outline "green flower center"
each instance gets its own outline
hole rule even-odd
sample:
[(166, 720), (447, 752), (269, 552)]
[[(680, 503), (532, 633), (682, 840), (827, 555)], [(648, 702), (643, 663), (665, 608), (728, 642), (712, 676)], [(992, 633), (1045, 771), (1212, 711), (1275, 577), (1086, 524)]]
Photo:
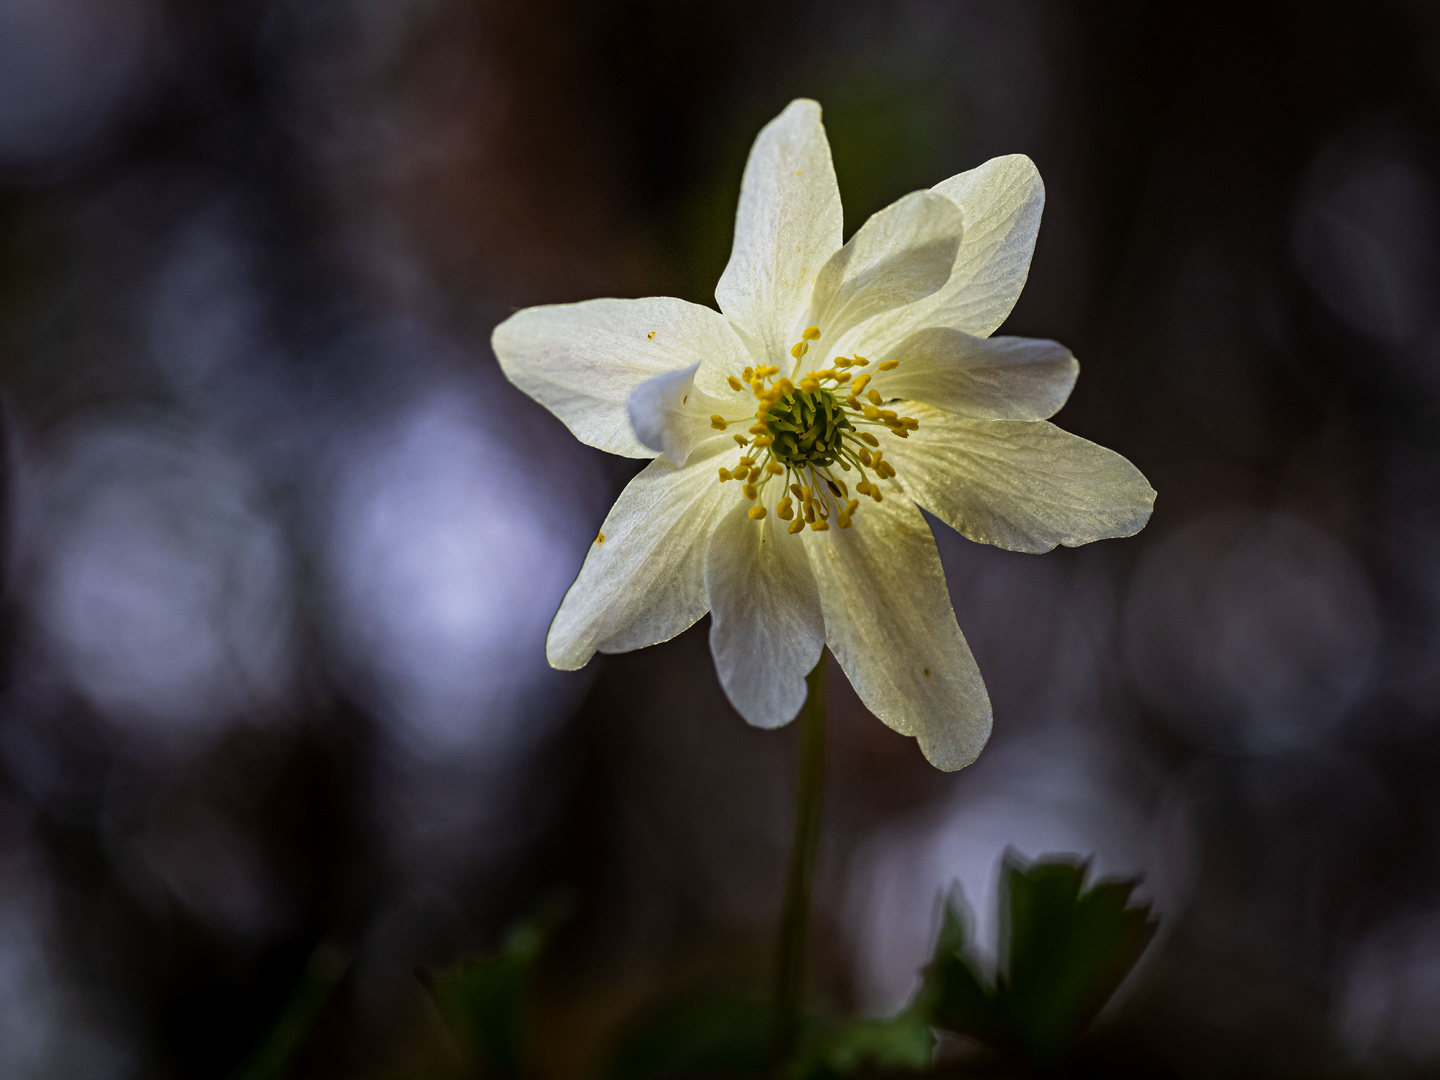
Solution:
[(771, 452), (782, 465), (797, 471), (810, 467), (823, 468), (832, 465), (841, 454), (843, 433), (854, 429), (834, 394), (828, 389), (821, 388), (811, 392), (797, 389), (784, 394), (769, 410), (765, 422), (767, 431), (772, 437)]

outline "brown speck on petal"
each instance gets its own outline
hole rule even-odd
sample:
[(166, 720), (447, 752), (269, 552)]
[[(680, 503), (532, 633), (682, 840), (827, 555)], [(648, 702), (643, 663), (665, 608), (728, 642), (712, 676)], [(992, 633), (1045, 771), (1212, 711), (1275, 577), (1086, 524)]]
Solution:
[(931, 673), (929, 668), (926, 668), (922, 670), (925, 677), (930, 677)]
[[(595, 542), (596, 544), (603, 545), (605, 538), (603, 531), (598, 533)], [(928, 669), (927, 672), (928, 675)]]

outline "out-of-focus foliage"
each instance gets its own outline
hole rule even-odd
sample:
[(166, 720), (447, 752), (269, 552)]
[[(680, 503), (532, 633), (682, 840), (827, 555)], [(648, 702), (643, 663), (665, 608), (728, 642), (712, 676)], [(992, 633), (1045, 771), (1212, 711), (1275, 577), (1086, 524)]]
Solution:
[(970, 931), (961, 902), (951, 897), (945, 903), (935, 956), (928, 968), (915, 1007), (937, 1027), (968, 1037), (1038, 1066), (1055, 1064), (1072, 1051), (1091, 1022), (1137, 962), (1159, 928), (1147, 904), (1130, 904), (1137, 881), (1104, 880), (1085, 887), (1088, 864), (1065, 858), (1045, 858), (1026, 866), (1011, 853), (1002, 864), (1000, 897), (1001, 921), (998, 970), (988, 975), (970, 952)]

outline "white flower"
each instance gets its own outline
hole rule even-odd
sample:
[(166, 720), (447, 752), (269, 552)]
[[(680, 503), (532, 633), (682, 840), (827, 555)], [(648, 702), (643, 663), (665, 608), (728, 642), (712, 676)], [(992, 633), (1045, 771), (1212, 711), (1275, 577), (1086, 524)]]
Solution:
[(731, 258), (715, 290), (721, 312), (677, 299), (600, 300), (522, 310), (495, 329), (493, 347), (507, 376), (588, 444), (618, 455), (655, 459), (623, 490), (549, 629), (547, 656), (555, 668), (579, 669), (597, 652), (622, 652), (667, 640), (711, 612), (711, 646), (720, 680), (733, 706), (753, 725), (776, 728), (793, 718), (805, 700), (805, 677), (828, 644), (867, 708), (895, 730), (914, 737), (931, 763), (951, 771), (974, 761), (990, 733), (991, 710), (984, 684), (954, 615), (924, 508), (971, 539), (1029, 553), (1136, 533), (1150, 516), (1155, 492), (1125, 458), (1044, 422), (1066, 401), (1079, 369), (1070, 351), (1051, 341), (989, 336), (1006, 319), (1025, 281), (1043, 204), (1043, 184), (1028, 157), (1001, 157), (880, 210), (843, 247), (841, 202), (817, 103), (800, 99), (760, 132), (745, 168)]

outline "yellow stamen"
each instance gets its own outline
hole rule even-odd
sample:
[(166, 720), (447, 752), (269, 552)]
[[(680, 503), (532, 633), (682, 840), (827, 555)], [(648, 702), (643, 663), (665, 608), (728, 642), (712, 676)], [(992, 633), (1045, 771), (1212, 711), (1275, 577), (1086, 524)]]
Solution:
[(748, 514), (749, 518), (756, 521), (764, 519), (767, 514), (767, 509), (762, 504), (749, 508)]
[(748, 440), (742, 435), (737, 433), (733, 437), (738, 445), (742, 448), (748, 446)]
[(883, 501), (881, 492), (878, 486), (874, 485), (871, 485), (869, 492), (870, 497), (877, 503), (879, 503)]
[(851, 390), (852, 395), (858, 395), (862, 393), (870, 381), (873, 376), (869, 373), (863, 373), (854, 379)]
[(744, 496), (751, 501), (758, 497), (758, 492), (754, 485), (750, 483), (746, 483), (742, 489)]
[[(860, 432), (858, 436), (872, 447), (878, 447), (879, 443), (878, 438), (868, 432)], [(739, 439), (740, 435), (735, 437)]]
[(729, 481), (732, 477), (731, 471), (723, 467), (719, 467), (719, 482), (723, 483)]
[(743, 390), (743, 383), (733, 375), (731, 376), (727, 376), (727, 382), (733, 390), (738, 392)]
[(857, 354), (853, 358), (854, 365), (863, 367), (868, 366), (869, 362), (867, 358), (861, 357)]
[(742, 377), (743, 382), (749, 384), (754, 377), (754, 369), (750, 366), (743, 368)]
[(777, 504), (776, 508), (777, 516), (784, 520), (791, 520), (794, 513), (792, 499), (788, 496), (781, 499)]
[(790, 351), (793, 358), (798, 359), (808, 351), (808, 344), (802, 341), (795, 344)]
[(723, 417), (718, 414), (712, 414), (710, 418), (710, 423), (712, 428), (722, 431), (727, 429), (728, 425), (728, 421)]
[(802, 531), (805, 526), (805, 522), (803, 518), (796, 518), (787, 528), (787, 533), (793, 535)]
[(877, 406), (881, 405), (884, 399), (881, 396), (878, 391), (871, 389), (865, 395), (868, 400), (873, 404)]
[(887, 360), (879, 363), (877, 370), (882, 371), (887, 371), (892, 370), (898, 367), (899, 361), (895, 360)]
[(835, 357), (832, 363), (835, 368), (847, 368), (851, 366), (853, 362), (849, 359), (844, 357)]
[(807, 341), (813, 341), (819, 339), (821, 335), (820, 328), (816, 325), (812, 325), (805, 329), (802, 334), (802, 338)]
[(879, 419), (880, 413), (878, 409), (870, 405), (863, 406), (863, 413), (867, 419), (873, 421)]
[(784, 466), (773, 460), (765, 465), (766, 472), (772, 475), (781, 475), (786, 471)]
[(765, 423), (756, 423), (746, 430), (751, 434), (764, 434), (767, 430)]
[(776, 384), (776, 388), (782, 396), (786, 394), (793, 393), (795, 385), (789, 378), (781, 377)]
[(773, 443), (773, 437), (768, 435), (763, 435), (758, 437), (754, 441), (754, 445), (759, 448), (765, 448), (771, 446)]
[(822, 519), (810, 522), (812, 531), (819, 532), (828, 531), (830, 527), (828, 521)]

